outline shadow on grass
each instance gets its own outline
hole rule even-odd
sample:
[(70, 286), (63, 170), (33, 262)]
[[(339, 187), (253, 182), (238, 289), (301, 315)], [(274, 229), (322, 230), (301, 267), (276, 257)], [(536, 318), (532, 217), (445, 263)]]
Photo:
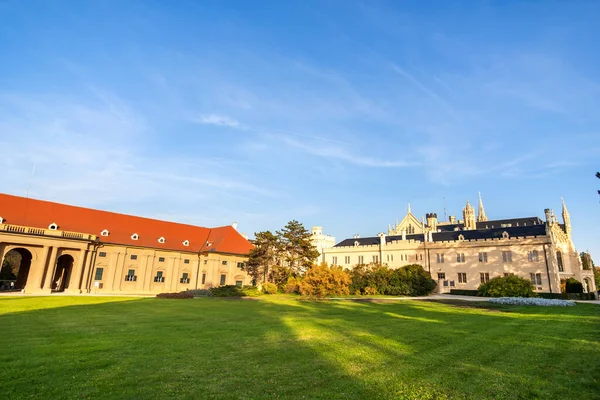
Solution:
[(313, 302), (290, 300), (248, 301), (135, 299), (130, 301), (77, 305), (37, 310), (26, 310), (0, 315), (0, 336), (3, 344), (0, 353), (0, 392), (11, 398), (316, 398), (328, 399), (425, 398), (574, 398), (592, 398), (598, 385), (599, 340), (596, 329), (600, 320), (595, 309), (577, 306), (569, 310), (527, 310), (507, 308), (508, 313), (492, 313), (477, 309), (463, 309), (444, 304), (410, 301), (391, 303)]

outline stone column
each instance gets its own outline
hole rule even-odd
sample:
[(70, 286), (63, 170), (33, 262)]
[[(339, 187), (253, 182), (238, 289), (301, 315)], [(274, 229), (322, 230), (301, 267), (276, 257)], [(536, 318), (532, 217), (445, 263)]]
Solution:
[(36, 261), (36, 268), (30, 267), (30, 273), (31, 278), (29, 278), (25, 288), (25, 293), (32, 293), (39, 292), (42, 288), (43, 281), (45, 272), (48, 262), (48, 258), (52, 250), (52, 246), (44, 246), (42, 256)]
[(68, 293), (81, 294), (81, 281), (84, 270), (83, 266), (87, 255), (87, 250), (81, 249), (76, 265), (72, 273), (71, 278), (71, 282), (69, 282), (69, 287), (67, 290)]
[(54, 247), (48, 265), (45, 276), (43, 288), (43, 293), (52, 293), (52, 282), (55, 272), (57, 264), (57, 260), (59, 249), (59, 247)]

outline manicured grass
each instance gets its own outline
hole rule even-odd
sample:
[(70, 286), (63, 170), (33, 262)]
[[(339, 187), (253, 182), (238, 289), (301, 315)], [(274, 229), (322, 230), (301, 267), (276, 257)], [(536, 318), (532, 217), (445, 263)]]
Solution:
[(313, 302), (267, 296), (259, 300), (196, 299), (176, 300), (88, 297), (0, 298), (0, 398), (123, 399), (222, 398), (388, 399), (462, 398), (485, 399), (597, 399), (600, 387), (600, 306), (580, 305), (567, 308), (546, 308), (499, 306), (488, 309), (485, 305), (462, 303), (450, 304), (422, 301), (374, 302), (331, 301)]

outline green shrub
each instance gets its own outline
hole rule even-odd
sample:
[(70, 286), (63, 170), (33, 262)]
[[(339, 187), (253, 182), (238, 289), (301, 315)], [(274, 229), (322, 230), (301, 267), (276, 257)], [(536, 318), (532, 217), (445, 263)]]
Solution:
[(182, 291), (184, 292), (164, 293), (160, 293), (156, 295), (157, 298), (170, 299), (189, 299), (194, 298), (194, 295), (188, 291)]
[(285, 293), (299, 293), (299, 285), (302, 279), (293, 277), (289, 277), (287, 282), (284, 286), (284, 289), (283, 287)]
[(350, 293), (349, 289), (350, 279), (349, 273), (339, 266), (333, 266), (329, 267), (325, 262), (321, 264), (313, 266), (308, 269), (303, 279), (299, 284), (299, 291), (303, 296), (314, 297), (321, 297), (331, 295), (346, 295)]
[(263, 284), (262, 289), (265, 294), (276, 294), (278, 290), (277, 285), (276, 285), (273, 283), (267, 282)]
[(372, 264), (368, 265), (357, 265), (350, 273), (351, 280), (350, 289), (352, 293), (361, 293), (367, 295), (373, 294), (373, 291), (380, 294), (399, 296), (399, 295), (414, 296), (422, 296), (430, 294), (436, 288), (436, 282), (432, 280), (429, 273), (423, 269), (422, 265), (414, 264), (409, 265), (396, 269), (391, 269), (386, 265), (381, 265)]
[(450, 292), (451, 295), (455, 295), (472, 296), (478, 296), (479, 294), (478, 290), (474, 290), (456, 289), (451, 289)]
[(490, 280), (489, 282), (481, 284), (478, 289), (478, 295), (486, 297), (535, 297), (536, 295), (530, 280), (525, 279), (515, 275), (509, 275), (502, 277), (496, 277)]
[(583, 284), (574, 278), (571, 277), (566, 280), (566, 293), (583, 293)]
[(254, 297), (262, 295), (261, 294), (257, 287), (247, 285), (240, 287), (236, 285), (227, 285), (223, 286), (210, 288), (210, 291), (214, 297)]
[(367, 286), (364, 290), (364, 295), (376, 295), (378, 294), (377, 289), (369, 286)]

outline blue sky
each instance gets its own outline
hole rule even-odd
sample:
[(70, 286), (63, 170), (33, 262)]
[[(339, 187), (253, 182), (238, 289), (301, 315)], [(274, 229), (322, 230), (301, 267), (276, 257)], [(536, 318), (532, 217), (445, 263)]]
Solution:
[(449, 214), (459, 215), (467, 199), (475, 203), (481, 190), (489, 218), (542, 215), (545, 207), (559, 215), (563, 195), (571, 213), (576, 246), (600, 261), (600, 199), (596, 193), (600, 183), (593, 175), (600, 167), (600, 27), (600, 2), (473, 2), (323, 1), (7, 1), (0, 1), (0, 133), (2, 192), (25, 195), (29, 186), (32, 197), (208, 226), (237, 222), (244, 233), (278, 229), (293, 218), (308, 226), (319, 225), (339, 240), (355, 234), (375, 235), (404, 214), (409, 200), (416, 216), (435, 211), (442, 217), (444, 196)]

